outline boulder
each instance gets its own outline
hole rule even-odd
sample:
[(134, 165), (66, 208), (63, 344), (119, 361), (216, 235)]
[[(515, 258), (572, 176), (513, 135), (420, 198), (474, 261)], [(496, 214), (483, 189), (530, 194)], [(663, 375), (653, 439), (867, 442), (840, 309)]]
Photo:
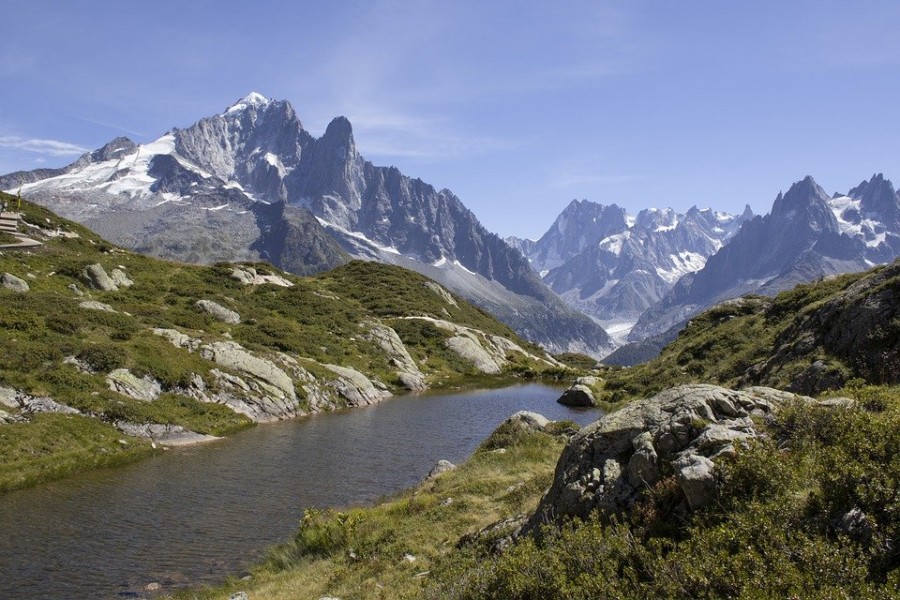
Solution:
[(191, 352), (198, 351), (202, 357), (237, 373), (231, 373), (212, 368), (209, 373), (216, 383), (212, 390), (207, 389), (202, 377), (195, 375), (189, 385), (176, 391), (200, 401), (223, 404), (256, 422), (267, 422), (293, 418), (307, 413), (300, 405), (293, 381), (295, 379), (303, 383), (303, 390), (310, 408), (315, 412), (320, 403), (332, 407), (321, 397), (320, 388), (313, 376), (299, 365), (296, 360), (282, 353), (276, 353), (267, 358), (255, 356), (235, 342), (215, 342), (208, 344), (173, 329), (153, 329), (153, 333), (167, 339), (175, 346)]
[(81, 274), (84, 281), (90, 288), (102, 291), (118, 291), (118, 287), (112, 278), (106, 272), (102, 265), (96, 263), (85, 267)]
[(436, 478), (440, 475), (446, 472), (454, 470), (458, 467), (450, 462), (446, 460), (440, 460), (431, 470), (427, 475), (426, 480), (432, 480)]
[(257, 272), (255, 268), (251, 267), (236, 267), (232, 270), (231, 277), (244, 285), (252, 285), (271, 284), (283, 287), (292, 287), (293, 283), (282, 277), (277, 275), (262, 275)]
[(870, 544), (874, 533), (873, 523), (863, 511), (857, 507), (854, 507), (833, 521), (832, 525), (836, 531), (848, 536), (852, 540), (862, 544)]
[(247, 268), (241, 268), (235, 267), (231, 273), (231, 277), (244, 285), (252, 285), (254, 282), (254, 278), (256, 275), (255, 269)]
[(191, 352), (197, 349), (201, 345), (201, 341), (173, 329), (155, 328), (151, 330), (154, 334), (168, 339), (171, 344), (177, 347), (186, 349)]
[(111, 371), (106, 377), (106, 381), (110, 390), (114, 391), (137, 400), (146, 401), (152, 401), (159, 397), (162, 392), (162, 387), (160, 383), (152, 377), (147, 375), (139, 379), (127, 369), (122, 368)]
[(449, 321), (427, 317), (409, 317), (407, 318), (427, 321), (453, 335), (446, 341), (446, 346), (465, 360), (470, 361), (477, 370), (487, 374), (498, 374), (508, 362), (507, 356), (512, 353), (517, 353), (534, 361), (552, 365), (556, 361), (550, 362), (546, 358), (533, 355), (511, 340), (500, 336), (491, 335), (479, 330), (460, 325)]
[(458, 308), (458, 304), (449, 292), (444, 288), (440, 285), (436, 283), (431, 281), (426, 281), (425, 286), (427, 287), (441, 298), (445, 302), (453, 307)]
[(710, 504), (715, 498), (717, 490), (714, 472), (715, 466), (712, 460), (689, 450), (673, 463), (676, 470), (677, 482), (683, 493), (690, 509), (694, 510)]
[(222, 438), (191, 431), (177, 425), (149, 423), (138, 424), (125, 421), (117, 421), (115, 425), (123, 434), (147, 439), (159, 444), (169, 446), (181, 446), (217, 440)]
[(17, 400), (17, 394), (16, 389), (0, 386), (0, 404), (4, 405), (11, 408), (19, 408), (19, 403)]
[(492, 356), (474, 337), (461, 335), (452, 337), (446, 341), (447, 347), (462, 358), (472, 363), (475, 368), (479, 371), (486, 374), (499, 374), (502, 370), (502, 364)]
[(195, 305), (218, 320), (228, 324), (238, 324), (241, 320), (239, 313), (229, 309), (211, 300), (198, 300)]
[(643, 432), (631, 440), (634, 451), (627, 464), (626, 473), (629, 484), (636, 488), (642, 485), (652, 485), (660, 479), (659, 458), (653, 445), (652, 435), (648, 432)]
[(0, 425), (14, 423), (24, 421), (24, 419), (18, 415), (8, 413), (4, 410), (0, 409)]
[(205, 402), (212, 402), (225, 405), (235, 412), (246, 416), (255, 422), (269, 422), (293, 418), (305, 414), (296, 401), (274, 395), (266, 391), (252, 378), (245, 379), (238, 376), (212, 368), (209, 372), (216, 382), (216, 392), (207, 393), (204, 386), (193, 383), (184, 393)]
[(121, 268), (117, 268), (112, 270), (110, 274), (110, 278), (116, 286), (120, 288), (125, 287), (131, 287), (134, 283), (126, 274)]
[[(167, 339), (175, 346), (191, 352), (197, 351), (201, 357), (234, 372), (230, 373), (213, 368), (208, 372), (216, 380), (215, 391), (208, 390), (201, 377), (195, 376), (187, 388), (179, 388), (178, 392), (203, 402), (212, 402), (226, 405), (236, 412), (244, 415), (256, 422), (266, 422), (292, 418), (306, 414), (299, 402), (293, 379), (297, 379), (304, 383), (315, 383), (315, 379), (293, 359), (280, 353), (264, 358), (251, 353), (236, 342), (213, 342), (206, 344), (176, 330), (158, 328), (151, 331)], [(311, 406), (315, 402), (304, 385), (308, 400)]]
[(351, 368), (328, 364), (323, 364), (324, 367), (339, 376), (329, 384), (336, 392), (346, 400), (349, 406), (363, 406), (373, 404), (392, 396), (390, 392), (379, 388), (363, 374)]
[(502, 425), (509, 425), (527, 432), (543, 431), (551, 421), (539, 413), (528, 411), (518, 411), (506, 419)]
[(409, 391), (422, 391), (426, 389), (425, 377), (418, 367), (395, 330), (383, 324), (375, 322), (368, 322), (360, 325), (368, 330), (365, 338), (375, 344), (390, 356), (390, 363), (395, 367), (398, 378)]
[(757, 387), (737, 391), (711, 385), (686, 385), (667, 390), (651, 398), (633, 402), (584, 428), (570, 440), (557, 465), (553, 483), (524, 529), (529, 532), (537, 532), (541, 524), (567, 517), (586, 518), (596, 511), (605, 519), (630, 509), (645, 489), (659, 481), (665, 472), (672, 473), (683, 496), (684, 508), (692, 510), (712, 502), (716, 496), (715, 462), (722, 456), (734, 451), (734, 447), (759, 435), (750, 416), (766, 416), (787, 402), (795, 400), (814, 402), (812, 399), (767, 388)]
[(253, 355), (241, 346), (235, 342), (214, 342), (200, 347), (200, 355), (204, 358), (228, 368), (251, 375), (269, 392), (281, 398), (296, 400), (296, 394), (291, 377), (271, 361)]
[(592, 389), (585, 385), (576, 383), (566, 390), (556, 402), (567, 406), (578, 407), (594, 407), (597, 405)]
[(108, 304), (93, 300), (87, 300), (79, 303), (79, 308), (90, 310), (96, 310), (115, 313), (116, 311)]
[(23, 412), (32, 413), (49, 413), (72, 414), (83, 414), (78, 410), (53, 400), (47, 397), (35, 397), (25, 394), (20, 394), (17, 398), (20, 406)]
[(29, 285), (24, 280), (9, 273), (3, 273), (0, 277), (0, 285), (5, 288), (18, 293), (27, 293), (30, 289)]

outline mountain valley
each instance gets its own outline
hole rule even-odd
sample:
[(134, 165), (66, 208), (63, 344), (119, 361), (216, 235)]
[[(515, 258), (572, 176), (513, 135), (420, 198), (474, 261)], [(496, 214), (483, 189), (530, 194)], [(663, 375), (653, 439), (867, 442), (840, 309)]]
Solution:
[(155, 447), (207, 441), (258, 422), (283, 420), (338, 408), (370, 405), (398, 393), (467, 384), (486, 378), (564, 374), (568, 369), (541, 349), (519, 338), (512, 330), (427, 278), (396, 266), (355, 261), (313, 277), (300, 278), (263, 263), (240, 262), (201, 266), (163, 261), (114, 246), (87, 229), (24, 200), (18, 227), (40, 243), (39, 247), (0, 249), (0, 324), (0, 450), (9, 459), (0, 464), (0, 491), (21, 487), (90, 467), (115, 464), (154, 452)]

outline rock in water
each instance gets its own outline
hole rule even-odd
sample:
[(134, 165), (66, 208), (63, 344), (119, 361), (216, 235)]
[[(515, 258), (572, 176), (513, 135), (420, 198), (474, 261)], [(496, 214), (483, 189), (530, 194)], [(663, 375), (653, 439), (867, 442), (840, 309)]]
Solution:
[(567, 406), (580, 407), (592, 407), (596, 406), (596, 400), (591, 389), (587, 386), (579, 383), (576, 383), (564, 392), (562, 396), (556, 402)]

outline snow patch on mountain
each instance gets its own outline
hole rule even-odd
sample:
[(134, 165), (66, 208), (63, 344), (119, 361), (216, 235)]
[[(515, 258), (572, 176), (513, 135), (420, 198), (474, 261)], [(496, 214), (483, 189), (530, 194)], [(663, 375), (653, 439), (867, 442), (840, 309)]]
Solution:
[(225, 110), (223, 114), (225, 115), (229, 115), (242, 112), (252, 106), (256, 107), (268, 104), (271, 101), (261, 94), (256, 92), (252, 92)]
[(621, 233), (605, 238), (598, 243), (600, 248), (617, 256), (621, 254), (624, 242), (631, 237), (631, 231), (626, 231)]
[(656, 272), (662, 279), (671, 284), (675, 283), (686, 274), (698, 271), (706, 265), (707, 257), (697, 252), (683, 251), (677, 254), (671, 254), (669, 257), (671, 266), (669, 268), (657, 267)]
[(876, 248), (885, 242), (887, 235), (887, 229), (885, 225), (877, 220), (877, 215), (864, 212), (861, 199), (848, 196), (840, 196), (829, 199), (828, 204), (836, 218), (841, 232), (851, 237), (856, 237), (862, 239), (868, 248)]
[(98, 190), (111, 194), (125, 194), (132, 198), (138, 197), (143, 198), (152, 196), (151, 187), (157, 180), (148, 174), (150, 162), (156, 155), (173, 155), (175, 150), (173, 134), (167, 134), (153, 142), (139, 146), (132, 152), (120, 158), (89, 164), (58, 176), (38, 181), (22, 186), (21, 193), (29, 195), (41, 192), (70, 192), (88, 190)]
[(363, 234), (329, 222), (317, 216), (316, 220), (324, 227), (329, 230), (342, 234), (344, 236), (351, 238), (372, 249), (379, 252), (395, 255), (402, 255), (401, 251), (394, 247), (381, 244), (371, 239)]
[(632, 326), (640, 314), (659, 299), (684, 276), (702, 269), (708, 257), (720, 249), (753, 214), (747, 210), (742, 216), (693, 207), (682, 215), (670, 208), (648, 208), (633, 216), (615, 205), (606, 206), (586, 201), (573, 201), (556, 220), (547, 233), (534, 243), (516, 239), (513, 244), (526, 255), (532, 268), (570, 305), (604, 323), (612, 319), (622, 320)]

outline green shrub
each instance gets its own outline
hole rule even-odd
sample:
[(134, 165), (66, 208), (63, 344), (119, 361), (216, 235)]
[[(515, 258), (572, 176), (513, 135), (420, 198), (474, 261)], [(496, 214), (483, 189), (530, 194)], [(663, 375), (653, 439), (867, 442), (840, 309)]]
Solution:
[(88, 346), (81, 350), (75, 357), (85, 362), (95, 371), (103, 373), (108, 373), (113, 370), (123, 367), (126, 359), (120, 347), (110, 344), (105, 344), (101, 343)]

